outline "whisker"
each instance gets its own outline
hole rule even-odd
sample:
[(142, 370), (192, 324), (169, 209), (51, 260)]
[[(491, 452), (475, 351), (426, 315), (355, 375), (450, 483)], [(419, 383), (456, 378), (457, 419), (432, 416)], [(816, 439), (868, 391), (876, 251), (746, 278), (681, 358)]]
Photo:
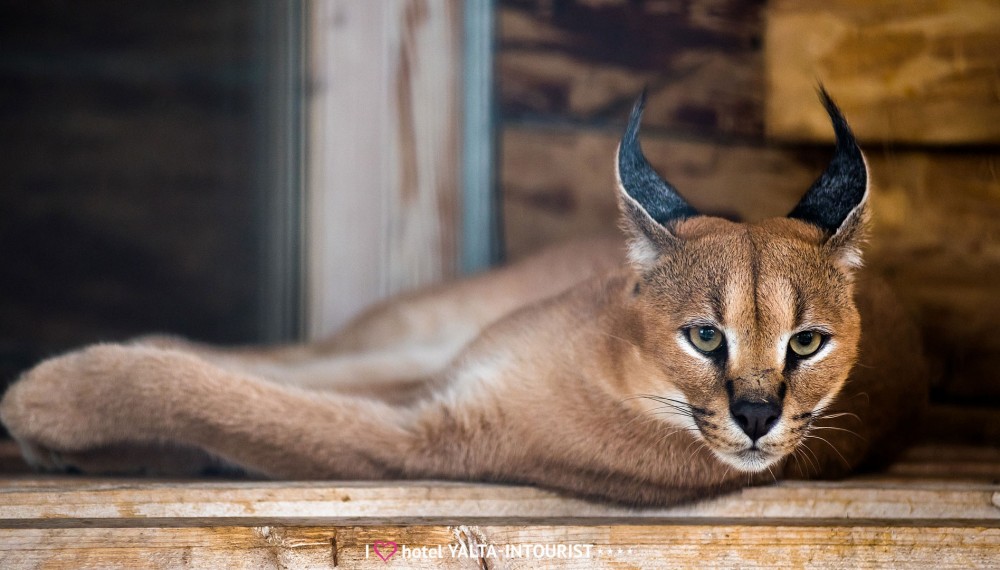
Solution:
[(851, 417), (858, 421), (859, 423), (863, 423), (860, 417), (856, 414), (849, 412), (836, 412), (838, 413), (825, 414), (816, 418), (816, 420), (827, 419), (834, 419), (842, 417)]
[[(705, 442), (698, 438), (696, 438), (685, 447), (684, 454), (688, 454), (688, 452), (693, 444), (694, 443), (699, 443), (703, 446), (705, 446)], [(689, 461), (693, 456), (693, 452), (687, 457)], [(695, 451), (696, 452), (702, 448), (696, 448)]]
[(817, 439), (827, 444), (841, 459), (845, 464), (846, 467), (850, 468), (850, 463), (846, 459), (834, 445), (823, 437), (816, 435), (810, 435), (812, 434), (803, 436), (807, 439)]
[(820, 470), (820, 461), (814, 450), (812, 450), (805, 442), (804, 438), (798, 445), (796, 449), (802, 450), (802, 457), (810, 462), (813, 467), (814, 473), (818, 474)]
[(832, 430), (836, 431), (845, 432), (859, 438), (861, 440), (867, 442), (868, 440), (864, 437), (857, 433), (851, 430), (843, 428), (832, 426), (811, 426), (811, 430)]
[(822, 463), (817, 454), (815, 450), (807, 446), (807, 447), (803, 448), (810, 453), (815, 462), (816, 466), (816, 475), (821, 471), (821, 465)]
[(696, 440), (699, 444), (699, 447), (696, 448), (688, 455), (687, 460), (688, 461), (692, 460), (697, 452), (703, 449), (708, 449), (707, 445), (704, 441)]
[(677, 410), (691, 413), (692, 416), (697, 415), (710, 417), (714, 415), (713, 413), (691, 405), (683, 401), (671, 398), (649, 394), (640, 394), (623, 398), (622, 402), (634, 399), (647, 399), (657, 403), (664, 407), (671, 407)]
[(852, 397), (855, 398), (864, 397), (866, 401), (866, 404), (870, 404), (871, 400), (869, 394), (866, 392), (862, 392), (855, 394), (856, 395)]
[[(675, 404), (667, 402), (663, 402), (657, 397), (653, 395), (643, 394), (637, 394), (623, 398), (621, 402), (637, 399), (650, 399), (660, 404), (660, 408), (654, 408), (654, 412), (666, 407), (672, 407), (680, 415), (686, 415), (691, 411)], [(621, 427), (627, 428), (633, 425), (635, 421), (641, 419), (644, 421), (654, 421), (657, 419), (650, 415), (642, 414), (638, 414)]]
[(650, 400), (662, 406), (667, 406), (672, 407), (676, 409), (682, 409), (688, 411), (694, 412), (693, 408), (689, 406), (683, 405), (673, 402), (666, 401), (660, 400)]
[(681, 432), (687, 431), (690, 432), (696, 436), (699, 431), (697, 428), (692, 428), (684, 427), (673, 430), (657, 439), (654, 445), (658, 445), (662, 443), (671, 437)]
[(675, 405), (690, 410), (695, 413), (709, 416), (714, 415), (714, 413), (692, 405), (685, 401), (674, 398), (652, 394), (642, 394), (625, 398), (627, 399), (644, 398), (666, 405)]
[(601, 334), (608, 337), (613, 339), (618, 340), (627, 344), (634, 344), (629, 340), (619, 336), (608, 333), (604, 331), (601, 331)]
[[(818, 471), (818, 468), (809, 457), (805, 454), (806, 448), (800, 444), (792, 452), (791, 456), (796, 462), (800, 464), (800, 468), (803, 476), (808, 476), (811, 471)], [(810, 464), (803, 468), (802, 465), (806, 463), (807, 462)]]
[(694, 416), (686, 412), (668, 409), (661, 409), (657, 410), (652, 410), (650, 413), (651, 416), (664, 416), (668, 415), (673, 416), (679, 416), (693, 420)]
[(648, 399), (662, 403), (670, 403), (683, 406), (684, 407), (691, 407), (690, 404), (674, 398), (670, 398), (653, 394), (636, 394), (635, 395), (627, 396), (621, 400), (624, 401), (635, 399)]

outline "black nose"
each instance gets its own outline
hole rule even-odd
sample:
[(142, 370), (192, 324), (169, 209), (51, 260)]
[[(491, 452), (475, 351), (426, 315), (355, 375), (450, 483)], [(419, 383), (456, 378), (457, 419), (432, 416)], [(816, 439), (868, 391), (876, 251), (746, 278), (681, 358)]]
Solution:
[(769, 432), (778, 421), (782, 411), (780, 404), (768, 402), (753, 402), (741, 400), (731, 404), (730, 409), (732, 417), (744, 432), (755, 442)]

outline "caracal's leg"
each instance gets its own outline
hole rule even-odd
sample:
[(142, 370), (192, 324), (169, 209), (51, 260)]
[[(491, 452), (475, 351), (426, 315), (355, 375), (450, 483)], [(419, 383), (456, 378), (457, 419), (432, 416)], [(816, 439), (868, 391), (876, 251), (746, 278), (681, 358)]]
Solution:
[[(292, 478), (378, 478), (402, 474), (403, 463), (427, 455), (417, 447), (414, 406), (395, 406), (375, 400), (336, 394), (323, 394), (292, 388), (214, 366), (191, 354), (143, 346), (99, 345), (49, 360), (32, 369), (10, 388), (0, 405), (0, 418), (35, 466), (49, 469), (128, 473), (145, 472), (198, 473), (207, 468), (239, 467), (252, 474)], [(181, 450), (176, 454), (156, 454), (156, 450)]]
[(191, 352), (221, 367), (258, 375), (273, 381), (314, 389), (332, 389), (363, 392), (377, 385), (397, 386), (415, 384), (442, 371), (466, 345), (491, 323), (520, 308), (555, 295), (588, 278), (616, 267), (624, 258), (620, 240), (608, 238), (573, 242), (553, 247), (520, 262), (463, 280), (389, 299), (364, 312), (332, 337), (312, 344), (271, 347), (219, 348), (170, 337), (144, 337), (136, 343)]

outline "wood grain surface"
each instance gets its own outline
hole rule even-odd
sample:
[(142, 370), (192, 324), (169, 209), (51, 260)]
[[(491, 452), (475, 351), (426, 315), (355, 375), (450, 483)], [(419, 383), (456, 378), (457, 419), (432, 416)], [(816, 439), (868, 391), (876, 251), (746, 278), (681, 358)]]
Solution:
[(461, 3), (456, 0), (373, 2), (366, 0), (342, 0), (334, 2), (313, 2), (309, 21), (311, 89), (308, 104), (306, 227), (307, 259), (306, 314), (308, 338), (320, 338), (336, 329), (367, 306), (390, 295), (456, 276), (457, 262), (460, 133)]
[(765, 51), (767, 84), (766, 129), (769, 137), (785, 140), (832, 140), (826, 115), (812, 101), (817, 82), (823, 82), (841, 106), (862, 141), (944, 145), (997, 144), (1000, 140), (1000, 73), (997, 56), (1000, 51), (1000, 4), (990, 0), (892, 0), (888, 1), (844, 0), (813, 2), (806, 0), (771, 0), (767, 6)]

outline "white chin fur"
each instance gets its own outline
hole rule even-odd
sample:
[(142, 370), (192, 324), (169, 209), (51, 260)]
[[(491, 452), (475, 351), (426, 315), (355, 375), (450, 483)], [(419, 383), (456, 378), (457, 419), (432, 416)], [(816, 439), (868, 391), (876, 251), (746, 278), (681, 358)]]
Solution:
[(778, 462), (783, 456), (758, 450), (749, 450), (749, 449), (734, 453), (730, 452), (721, 452), (712, 448), (713, 453), (724, 463), (740, 471), (748, 473), (755, 473), (762, 472)]

